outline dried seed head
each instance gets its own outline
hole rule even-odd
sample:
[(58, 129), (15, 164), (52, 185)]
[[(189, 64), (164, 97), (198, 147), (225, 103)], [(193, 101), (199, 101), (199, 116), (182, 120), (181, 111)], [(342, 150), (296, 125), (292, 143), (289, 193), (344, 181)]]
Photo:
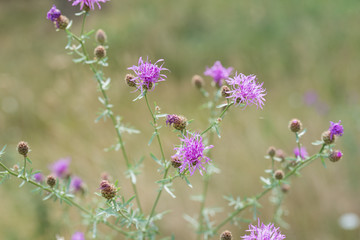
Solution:
[(175, 155), (176, 156), (172, 156), (171, 159), (171, 163), (174, 168), (179, 168), (182, 164), (182, 163), (179, 157)]
[(294, 132), (299, 132), (302, 128), (302, 122), (301, 124), (300, 120), (296, 119), (292, 119), (289, 123), (289, 128), (292, 132), (296, 133)]
[(334, 151), (329, 154), (329, 159), (331, 162), (335, 162), (339, 161), (342, 157), (343, 155), (341, 151), (337, 150)]
[(98, 29), (98, 30), (95, 35), (95, 38), (98, 43), (102, 45), (104, 45), (107, 41), (107, 36), (105, 32), (101, 29)]
[(275, 179), (280, 180), (284, 178), (284, 172), (283, 171), (279, 169), (280, 170), (276, 170), (274, 174)]
[(104, 58), (106, 55), (106, 51), (105, 47), (104, 47), (101, 45), (100, 45), (96, 47), (94, 51), (94, 54), (98, 60), (99, 59)]
[(232, 240), (232, 235), (230, 231), (227, 230), (225, 231), (222, 233), (221, 232), (220, 239), (221, 240)]
[(18, 149), (19, 154), (24, 155), (22, 156), (27, 157), (27, 155), (29, 151), (29, 147), (27, 142), (21, 141), (20, 141), (17, 146), (17, 151)]
[(267, 152), (270, 157), (274, 157), (276, 153), (276, 148), (272, 146), (270, 146)]
[(331, 133), (330, 130), (326, 130), (328, 131), (323, 132), (321, 137), (324, 143), (328, 145), (334, 143), (335, 141), (335, 137), (331, 137)]
[(221, 93), (223, 97), (228, 97), (232, 94), (229, 93), (230, 90), (228, 86), (224, 85), (221, 87)]
[(112, 184), (111, 184), (106, 180), (102, 180), (100, 184), (100, 187), (102, 196), (108, 200), (109, 200), (113, 199), (116, 195), (117, 191), (116, 187)]
[(282, 184), (281, 189), (283, 193), (287, 193), (290, 189), (290, 185), (286, 184)]
[(198, 75), (194, 75), (192, 78), (192, 83), (195, 87), (200, 89), (201, 88), (204, 86), (204, 81), (202, 77)]
[(52, 189), (56, 184), (56, 179), (53, 175), (49, 175), (50, 176), (47, 176), (46, 182)]
[(61, 16), (57, 19), (55, 23), (57, 28), (64, 30), (68, 26), (69, 22), (69, 20), (66, 16), (60, 15)]

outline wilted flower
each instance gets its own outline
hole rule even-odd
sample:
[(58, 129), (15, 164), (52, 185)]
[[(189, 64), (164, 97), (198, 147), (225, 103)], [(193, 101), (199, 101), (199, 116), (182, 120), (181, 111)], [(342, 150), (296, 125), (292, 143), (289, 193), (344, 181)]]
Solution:
[(260, 223), (260, 219), (258, 219), (258, 226), (251, 225), (250, 223), (249, 228), (249, 229), (245, 231), (249, 232), (249, 235), (245, 235), (241, 237), (242, 239), (247, 240), (282, 240), (286, 238), (286, 236), (281, 234), (279, 230), (279, 228), (275, 228), (273, 224), (269, 223), (268, 225), (261, 223), (261, 226)]
[(295, 157), (299, 157), (300, 155), (300, 158), (304, 160), (305, 159), (308, 157), (308, 154), (305, 147), (301, 147), (299, 152), (299, 148), (297, 147), (293, 149), (295, 150), (294, 151)]
[(330, 139), (332, 140), (334, 136), (342, 136), (344, 131), (342, 124), (341, 126), (341, 121), (340, 119), (338, 123), (331, 122), (330, 120), (330, 125), (329, 129), (330, 133)]
[(201, 135), (197, 133), (189, 134), (189, 133), (181, 139), (182, 143), (181, 147), (175, 147), (176, 154), (172, 157), (177, 157), (181, 160), (180, 172), (182, 172), (188, 168), (191, 176), (198, 168), (202, 175), (202, 170), (206, 171), (204, 165), (210, 161), (210, 158), (204, 156), (204, 151), (213, 147), (212, 145), (208, 146), (204, 146)]
[(73, 191), (77, 192), (81, 190), (82, 190), (83, 184), (83, 182), (81, 178), (79, 177), (76, 176), (72, 177), (71, 181), (70, 186)]
[(39, 183), (43, 182), (44, 180), (44, 175), (41, 173), (37, 173), (33, 175), (34, 180)]
[(85, 237), (83, 232), (77, 232), (73, 234), (71, 240), (85, 240)]
[(88, 9), (94, 10), (95, 8), (95, 4), (97, 4), (98, 8), (101, 9), (101, 7), (100, 2), (104, 3), (110, 0), (68, 0), (70, 1), (74, 1), (72, 5), (76, 5), (80, 4), (80, 10), (81, 10), (85, 7), (83, 6), (90, 8)]
[(220, 87), (222, 84), (222, 80), (223, 80), (227, 79), (230, 75), (233, 69), (232, 67), (226, 68), (223, 67), (220, 61), (216, 61), (212, 67), (210, 68), (207, 67), (205, 73), (204, 71), (204, 75), (209, 76), (211, 76), (214, 80), (215, 84)]
[(47, 15), (47, 19), (48, 19), (53, 22), (57, 20), (60, 17), (61, 13), (61, 12), (58, 8), (57, 10), (55, 3), (49, 11), (48, 11)]
[(136, 75), (132, 80), (136, 85), (137, 90), (140, 90), (142, 94), (143, 94), (145, 90), (153, 90), (155, 86), (155, 84), (161, 81), (165, 81), (166, 75), (160, 73), (162, 72), (160, 71), (167, 70), (169, 69), (163, 68), (164, 63), (159, 66), (156, 64), (165, 60), (161, 59), (159, 60), (153, 64), (148, 59), (144, 62), (142, 58), (143, 57), (140, 57), (138, 62), (138, 66), (134, 65), (133, 66), (128, 68), (129, 70), (133, 70)]
[(230, 86), (230, 91), (227, 92), (231, 95), (226, 98), (231, 98), (234, 104), (240, 104), (244, 103), (245, 107), (253, 104), (262, 109), (265, 101), (264, 97), (266, 94), (266, 89), (262, 88), (263, 83), (259, 84), (255, 75), (251, 75), (247, 76), (241, 73), (239, 74), (236, 73), (234, 78), (230, 78), (226, 81)]
[(67, 176), (69, 170), (70, 158), (62, 158), (64, 159), (60, 159), (50, 166), (50, 170), (54, 173), (53, 174), (60, 178), (63, 178)]

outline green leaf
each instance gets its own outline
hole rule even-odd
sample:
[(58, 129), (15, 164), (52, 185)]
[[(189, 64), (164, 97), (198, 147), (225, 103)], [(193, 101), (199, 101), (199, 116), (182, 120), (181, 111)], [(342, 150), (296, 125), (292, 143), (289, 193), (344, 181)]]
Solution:
[(193, 188), (192, 184), (190, 182), (186, 176), (184, 178), (187, 184), (190, 188)]
[(216, 125), (218, 124), (214, 125), (214, 127), (216, 131), (218, 137), (221, 138), (221, 137), (218, 125)]
[(171, 197), (176, 198), (176, 197), (169, 188), (165, 185), (164, 186), (164, 190), (165, 188), (166, 192), (168, 192)]
[(148, 146), (150, 146), (154, 138), (157, 134), (158, 133), (154, 132), (151, 137), (148, 143)]
[(298, 134), (299, 139), (301, 137), (306, 133), (307, 129), (304, 129), (303, 131)]
[(324, 144), (324, 142), (320, 140), (318, 140), (314, 142), (313, 141), (312, 145), (316, 145), (315, 146)]
[(324, 157), (321, 156), (321, 160), (322, 164), (324, 167), (325, 168), (327, 168), (326, 163)]

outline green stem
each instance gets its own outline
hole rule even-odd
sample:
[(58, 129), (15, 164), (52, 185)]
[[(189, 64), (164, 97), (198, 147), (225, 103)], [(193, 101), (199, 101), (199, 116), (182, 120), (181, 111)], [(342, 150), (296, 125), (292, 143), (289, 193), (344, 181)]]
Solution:
[[(57, 192), (53, 188), (47, 187), (40, 184), (23, 176), (20, 175), (20, 176), (15, 172), (11, 170), (7, 167), (1, 162), (0, 161), (0, 166), (4, 168), (8, 173), (33, 185), (36, 186), (49, 193), (51, 193), (55, 194)], [(74, 206), (91, 217), (92, 218), (96, 218), (91, 211), (85, 208), (76, 202), (71, 198), (67, 196), (62, 196), (62, 198), (68, 202), (73, 206)], [(111, 228), (122, 234), (126, 236), (128, 236), (128, 233), (119, 228), (105, 220), (104, 223)]]
[(88, 14), (87, 12), (83, 14), (83, 19), (82, 23), (81, 32), (80, 36), (82, 36), (84, 31), (85, 21)]
[[(200, 135), (203, 135), (211, 129), (217, 124), (218, 124), (217, 119), (207, 128), (207, 129), (203, 131)], [(235, 103), (228, 103), (228, 104), (221, 114), (220, 114), (218, 118), (224, 119), (223, 118), (223, 117), (226, 112), (229, 108), (229, 107), (233, 105)]]
[[(119, 127), (117, 126), (117, 122), (115, 117), (111, 109), (111, 107), (109, 103), (109, 99), (103, 87), (103, 82), (102, 77), (96, 69), (93, 63), (92, 63), (88, 65), (93, 73), (94, 73), (102, 95), (104, 99), (104, 104), (107, 111), (107, 113), (111, 120), (115, 129), (116, 133), (125, 162), (128, 169), (131, 167), (123, 142), (121, 133)], [(76, 39), (79, 43), (80, 44), (86, 59), (86, 61), (90, 60), (86, 49), (83, 41), (78, 37), (68, 30), (66, 30), (66, 32)], [(136, 185), (131, 180), (132, 187), (135, 194), (136, 201), (139, 209), (142, 214), (142, 208), (140, 202), (139, 196)], [(85, 21), (85, 16), (84, 19)]]

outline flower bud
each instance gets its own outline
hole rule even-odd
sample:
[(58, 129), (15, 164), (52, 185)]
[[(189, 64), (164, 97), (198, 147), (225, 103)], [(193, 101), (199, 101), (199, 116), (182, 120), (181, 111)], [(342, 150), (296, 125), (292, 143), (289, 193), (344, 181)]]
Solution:
[(301, 124), (300, 120), (296, 119), (292, 119), (289, 123), (289, 128), (292, 132), (296, 133), (294, 132), (299, 132), (302, 128), (302, 122)]
[(56, 184), (56, 178), (54, 176), (50, 175), (48, 176), (47, 177), (46, 182), (52, 189)]
[(280, 180), (284, 178), (284, 172), (283, 171), (279, 169), (280, 170), (276, 170), (274, 174), (275, 179)]
[(290, 189), (290, 185), (286, 184), (282, 184), (281, 189), (283, 193), (287, 193)]
[(222, 233), (221, 232), (220, 239), (221, 240), (232, 240), (232, 235), (230, 231), (227, 230), (225, 231)]
[(16, 173), (19, 169), (19, 166), (16, 164), (14, 166), (13, 164), (13, 169)]
[(104, 58), (106, 55), (106, 49), (102, 46), (100, 45), (96, 47), (94, 51), (94, 54), (98, 60), (99, 59)]
[(107, 41), (107, 36), (105, 32), (101, 29), (98, 29), (98, 30), (95, 35), (95, 38), (98, 43), (102, 45), (104, 45)]
[(328, 145), (334, 143), (335, 139), (335, 137), (331, 137), (331, 133), (328, 129), (327, 131), (323, 132), (321, 137), (324, 143)]
[(281, 161), (285, 161), (286, 154), (285, 153), (282, 149), (277, 149), (276, 152), (275, 156), (281, 159)]
[(175, 155), (171, 157), (171, 163), (174, 168), (179, 168), (182, 164), (182, 163), (178, 156), (176, 155)]
[(29, 151), (29, 147), (27, 142), (21, 141), (20, 141), (17, 146), (17, 151), (18, 149), (19, 154), (24, 155), (22, 156), (27, 157), (27, 155)]
[(56, 21), (55, 23), (57, 28), (60, 29), (65, 30), (69, 23), (69, 19), (65, 16), (61, 15), (60, 16)]
[(337, 150), (334, 151), (329, 154), (329, 157), (328, 157), (331, 162), (335, 162), (339, 161), (342, 157), (343, 155), (341, 151)]
[(134, 79), (135, 77), (131, 74), (126, 74), (125, 78), (125, 82), (126, 82), (128, 86), (132, 87), (136, 87), (136, 83)]
[(174, 128), (180, 131), (184, 130), (186, 128), (187, 124), (187, 119), (184, 117), (173, 114), (171, 115), (167, 115), (166, 125), (169, 124), (171, 126), (173, 123)]
[(200, 89), (201, 88), (204, 86), (204, 81), (202, 77), (198, 75), (194, 75), (192, 78), (192, 82), (195, 87)]
[(225, 85), (224, 84), (221, 88), (221, 95), (224, 97), (229, 97), (230, 95), (229, 91), (230, 91), (229, 87)]
[(267, 152), (267, 153), (270, 157), (274, 157), (276, 153), (276, 148), (272, 146), (271, 147), (270, 146)]
[(106, 180), (102, 180), (101, 184), (100, 182), (100, 187), (102, 196), (108, 200), (109, 200), (113, 199), (116, 195), (117, 191), (116, 187), (112, 184), (111, 184)]

